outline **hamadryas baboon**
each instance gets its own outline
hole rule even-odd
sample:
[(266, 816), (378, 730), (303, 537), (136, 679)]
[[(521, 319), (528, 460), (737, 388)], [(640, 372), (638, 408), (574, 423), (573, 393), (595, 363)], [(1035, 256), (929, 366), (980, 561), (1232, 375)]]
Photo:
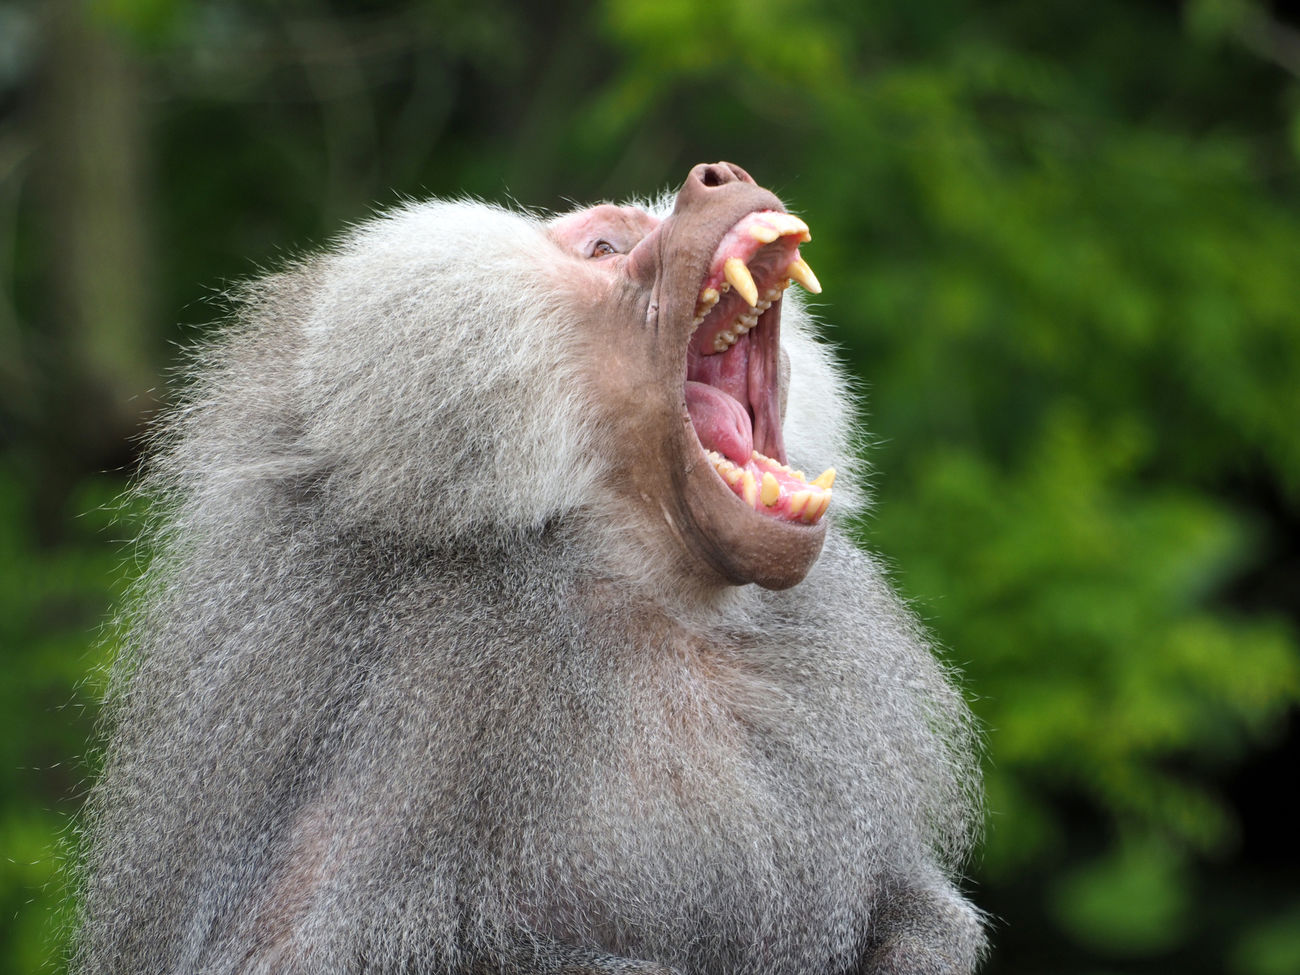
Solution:
[(600, 206), (553, 218), (462, 201), (406, 205), (350, 231), (335, 247), (245, 288), (224, 335), (199, 354), (182, 403), (162, 426), (146, 487), (159, 514), (109, 699), (105, 769), (85, 815), (77, 972), (780, 973), (970, 973), (983, 949), (980, 917), (953, 885), (979, 814), (971, 725), (964, 703), (871, 558), (851, 545), (839, 523), (856, 500), (845, 383), (786, 287), (792, 278), (814, 292), (818, 282), (798, 252), (809, 230), (737, 166), (697, 165), (673, 200), (654, 208)]

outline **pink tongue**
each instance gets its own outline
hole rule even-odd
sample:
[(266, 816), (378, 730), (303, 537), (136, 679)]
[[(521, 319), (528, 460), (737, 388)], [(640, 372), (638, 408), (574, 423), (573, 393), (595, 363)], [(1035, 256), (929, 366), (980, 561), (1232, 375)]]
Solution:
[(705, 449), (717, 451), (741, 466), (750, 460), (753, 448), (752, 424), (747, 411), (736, 399), (721, 390), (704, 383), (689, 381), (685, 384), (686, 405), (698, 438)]

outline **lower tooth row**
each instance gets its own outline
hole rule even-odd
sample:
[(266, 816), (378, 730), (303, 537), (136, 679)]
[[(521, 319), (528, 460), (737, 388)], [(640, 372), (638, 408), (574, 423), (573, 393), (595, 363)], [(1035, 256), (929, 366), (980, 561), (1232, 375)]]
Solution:
[(791, 514), (798, 517), (805, 523), (811, 523), (819, 519), (827, 510), (831, 497), (830, 490), (820, 494), (815, 494), (810, 491), (799, 491), (791, 495), (788, 509)]
[[(707, 456), (720, 475), (733, 488), (739, 486), (741, 499), (757, 510), (760, 499), (765, 507), (774, 507), (780, 497), (780, 489), (775, 477), (769, 472), (763, 473), (761, 485), (751, 471), (740, 467), (717, 451), (707, 450)], [(807, 523), (817, 521), (827, 510), (832, 494), (830, 486), (834, 479), (834, 468), (826, 471), (811, 483), (810, 489), (797, 491), (788, 496), (787, 513)], [(792, 471), (787, 465), (777, 465), (783, 470), (803, 480), (802, 472)], [(775, 462), (758, 452), (752, 451), (753, 458)]]
[(734, 487), (741, 480), (743, 472), (740, 468), (718, 452), (710, 450), (706, 453), (715, 468), (728, 484)]
[(776, 466), (788, 475), (796, 478), (801, 481), (805, 480), (804, 472), (793, 469), (786, 464), (782, 464), (762, 454), (754, 449), (751, 454), (756, 461), (765, 462)]

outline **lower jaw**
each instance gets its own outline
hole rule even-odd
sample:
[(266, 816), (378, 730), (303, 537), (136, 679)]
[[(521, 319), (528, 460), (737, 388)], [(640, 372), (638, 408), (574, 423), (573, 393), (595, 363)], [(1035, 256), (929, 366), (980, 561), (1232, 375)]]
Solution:
[(725, 524), (716, 526), (698, 525), (706, 561), (712, 565), (720, 581), (733, 586), (752, 584), (771, 590), (787, 589), (803, 581), (820, 553), (824, 541), (826, 528), (824, 523), (803, 524), (762, 517), (757, 514), (740, 512), (740, 517), (730, 504)]
[(677, 484), (680, 516), (668, 520), (680, 530), (673, 532), (695, 557), (680, 565), (687, 574), (698, 576), (708, 587), (753, 584), (776, 591), (801, 582), (819, 556), (827, 528), (824, 517), (805, 522), (801, 514), (790, 518), (787, 507), (765, 512), (760, 493), (757, 507), (749, 504), (730, 486), (698, 445), (693, 445), (698, 461), (681, 468), (682, 478)]

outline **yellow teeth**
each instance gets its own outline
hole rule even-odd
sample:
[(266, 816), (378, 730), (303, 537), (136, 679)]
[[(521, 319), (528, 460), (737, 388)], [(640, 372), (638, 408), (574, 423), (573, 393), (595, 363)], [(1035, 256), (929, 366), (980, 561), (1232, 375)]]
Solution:
[[(758, 294), (756, 285), (752, 276), (744, 262), (738, 258), (728, 258), (724, 265), (724, 275), (726, 279), (737, 291), (751, 307), (757, 306)], [(797, 263), (803, 263), (800, 259)], [(809, 268), (808, 273), (812, 274)]]
[(813, 492), (806, 490), (800, 490), (791, 495), (788, 506), (788, 510), (791, 516), (799, 516), (805, 509)]
[(705, 288), (698, 297), (695, 313), (695, 320), (694, 324), (698, 325), (712, 308), (718, 301), (720, 296), (718, 290), (711, 288)]
[(827, 491), (819, 495), (812, 496), (803, 510), (801, 518), (806, 523), (811, 523), (819, 519), (826, 511), (831, 498), (831, 492)]
[(790, 214), (772, 211), (754, 215), (753, 222), (747, 230), (752, 238), (764, 244), (770, 243), (782, 236), (797, 236), (802, 243), (812, 239), (807, 225), (801, 220)]
[(715, 338), (713, 347), (715, 352), (722, 352), (734, 345), (737, 340), (755, 326), (761, 313), (769, 307), (772, 302), (768, 301), (738, 318), (729, 329), (718, 334)]
[(821, 286), (811, 268), (802, 258), (796, 258), (785, 271), (787, 275), (800, 283), (803, 288), (813, 294), (820, 294), (822, 290)]
[(807, 224), (799, 218), (787, 213), (774, 213), (768, 215), (768, 219), (781, 235), (799, 236), (803, 242), (811, 240), (811, 235)]
[(756, 461), (767, 464), (774, 465), (787, 474), (797, 478), (802, 481), (804, 478), (803, 472), (794, 470), (787, 465), (780, 463), (774, 459), (766, 456), (755, 449), (751, 451), (751, 457)]
[(742, 469), (725, 457), (715, 451), (707, 451), (708, 457), (715, 468), (728, 484), (734, 487), (742, 479)]
[(834, 468), (829, 468), (811, 482), (811, 485), (829, 490), (833, 485), (836, 476), (836, 472)]
[[(707, 458), (718, 473), (736, 492), (745, 503), (755, 510), (770, 509), (776, 509), (782, 504), (783, 490), (780, 480), (773, 471), (763, 471), (757, 477), (752, 469), (743, 468), (715, 450), (706, 450)], [(785, 513), (789, 519), (811, 524), (820, 520), (827, 510), (832, 494), (828, 487), (834, 478), (834, 469), (829, 469), (805, 489), (785, 495)], [(788, 474), (803, 479), (801, 474), (753, 449), (751, 456), (756, 461), (773, 465)]]
[(758, 304), (749, 311), (738, 317), (728, 329), (716, 334), (713, 345), (713, 350), (720, 353), (725, 351), (733, 345), (743, 335), (752, 329), (757, 323), (760, 316), (771, 307), (772, 303), (780, 296), (780, 289), (773, 288), (765, 292)]

